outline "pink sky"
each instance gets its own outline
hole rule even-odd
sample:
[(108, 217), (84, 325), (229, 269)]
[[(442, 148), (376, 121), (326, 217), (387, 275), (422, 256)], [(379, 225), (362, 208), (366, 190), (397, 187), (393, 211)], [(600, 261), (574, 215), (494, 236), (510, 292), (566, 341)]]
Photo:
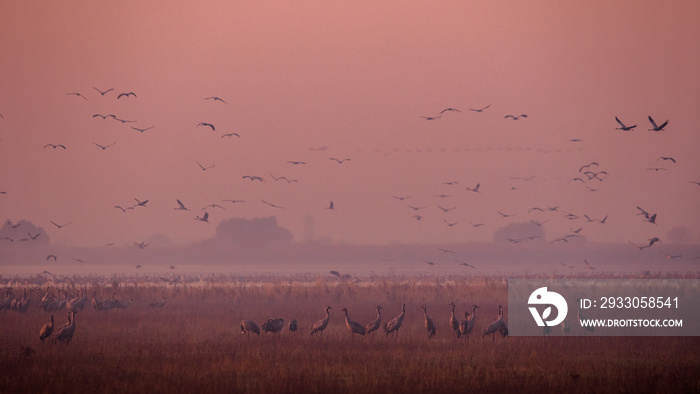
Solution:
[[(700, 182), (700, 91), (699, 6), (695, 1), (604, 1), (577, 3), (549, 1), (343, 2), (233, 2), (229, 1), (167, 2), (22, 1), (2, 5), (0, 76), (0, 158), (0, 219), (27, 219), (49, 231), (53, 242), (75, 245), (131, 244), (161, 233), (178, 243), (210, 238), (220, 220), (273, 216), (300, 241), (311, 234), (307, 223), (313, 218), (313, 237), (353, 243), (490, 241), (498, 227), (535, 220), (543, 223), (548, 242), (579, 227), (589, 240), (642, 243), (653, 236), (665, 239), (670, 229), (687, 228), (686, 242), (700, 243), (700, 186), (688, 182)], [(576, 182), (579, 167), (594, 160), (609, 175), (602, 181)], [(659, 122), (671, 120), (664, 132), (648, 132), (650, 115)], [(636, 206), (658, 214), (657, 225), (643, 222)], [(210, 224), (193, 220), (211, 202), (227, 208), (209, 208)], [(638, 127), (629, 134), (616, 129), (615, 116)], [(113, 207), (132, 205), (135, 197), (149, 204), (124, 213)], [(449, 107), (461, 109), (433, 121), (422, 119)], [(114, 114), (135, 124), (92, 118), (96, 114)], [(532, 207), (559, 206), (558, 212), (528, 212)], [(420, 222), (406, 205), (425, 206)], [(586, 223), (583, 214), (599, 219), (609, 215), (606, 224)], [(263, 176), (265, 184), (242, 179), (243, 174)], [(299, 179), (297, 183), (275, 182), (270, 175)], [(513, 121), (503, 116), (523, 113), (529, 118)], [(66, 145), (67, 150), (42, 148), (49, 143)], [(178, 198), (193, 211), (176, 211)], [(565, 211), (581, 216), (575, 222), (562, 217)], [(117, 99), (119, 93), (131, 91), (139, 96)], [(201, 122), (214, 123), (216, 131), (196, 125)], [(72, 224), (58, 230), (49, 221)], [(677, 164), (657, 159), (661, 156), (675, 157)], [(102, 97), (93, 87), (113, 90)], [(480, 183), (480, 194), (465, 190)], [(140, 133), (129, 126), (155, 128)], [(247, 200), (234, 206), (223, 199)], [(330, 158), (352, 158), (341, 165)], [(78, 91), (89, 100), (65, 94)], [(227, 104), (203, 98), (220, 96)], [(502, 219), (497, 211), (518, 215)], [(402, 203), (392, 196), (413, 196)], [(483, 113), (469, 111), (491, 104)], [(455, 209), (444, 214), (436, 205)], [(241, 137), (220, 138), (230, 131)], [(214, 167), (202, 172), (197, 163)], [(113, 146), (101, 151), (94, 143)], [(260, 200), (284, 207), (276, 210)], [(336, 210), (325, 209), (332, 199)]]

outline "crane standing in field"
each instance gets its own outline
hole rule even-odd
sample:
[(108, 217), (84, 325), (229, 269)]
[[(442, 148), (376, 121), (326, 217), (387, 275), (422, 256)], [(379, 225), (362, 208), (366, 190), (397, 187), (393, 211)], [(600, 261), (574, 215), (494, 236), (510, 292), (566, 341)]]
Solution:
[(280, 318), (269, 318), (266, 322), (262, 324), (261, 329), (263, 332), (276, 334), (280, 335), (281, 332), (284, 327), (284, 319)]
[(428, 337), (429, 338), (431, 338), (435, 336), (436, 331), (436, 327), (433, 321), (427, 314), (427, 306), (424, 304), (421, 306), (424, 311), (425, 321), (425, 327), (427, 331)]
[(40, 330), (40, 339), (42, 342), (49, 337), (50, 337), (53, 332), (54, 326), (54, 317), (52, 313), (51, 318), (51, 322), (44, 325), (42, 327)]
[(75, 318), (76, 311), (74, 310), (68, 314), (69, 322), (61, 327), (57, 330), (53, 339), (53, 342), (60, 341), (66, 344), (70, 343), (74, 335), (76, 327)]
[(492, 341), (495, 341), (495, 333), (498, 332), (505, 338), (508, 334), (508, 329), (506, 324), (503, 318), (503, 309), (502, 305), (499, 305), (498, 319), (491, 323), (484, 329), (483, 336), (484, 337), (487, 335), (493, 335)]
[(448, 305), (452, 305), (452, 311), (451, 316), (449, 322), (452, 330), (456, 336), (458, 340), (461, 334), (460, 331), (460, 322), (459, 320), (455, 315), (456, 302), (452, 302)]
[(331, 306), (326, 306), (325, 311), (327, 316), (323, 318), (324, 319), (318, 321), (312, 325), (311, 330), (310, 336), (313, 336), (314, 333), (319, 332), (320, 332), (320, 336), (322, 337), (322, 333), (325, 328), (327, 327), (329, 320), (330, 316), (329, 314), (329, 310), (332, 309)]
[(241, 329), (241, 334), (248, 334), (248, 335), (252, 332), (258, 335), (260, 334), (260, 329), (256, 323), (251, 320), (242, 320), (240, 327)]
[(367, 334), (369, 334), (375, 331), (380, 327), (381, 323), (381, 315), (380, 311), (382, 308), (381, 306), (377, 306), (377, 318), (372, 321), (365, 326), (365, 330)]
[(358, 323), (349, 319), (347, 307), (342, 309), (345, 313), (345, 320), (346, 326), (351, 334), (351, 338), (355, 339), (354, 338), (354, 334), (359, 334), (363, 336), (364, 336), (366, 331), (364, 327)]
[(465, 311), (465, 320), (460, 323), (460, 333), (464, 336), (466, 340), (468, 340), (473, 329), (475, 324), (475, 311), (478, 305), (472, 305), (472, 309), (471, 314)]
[(387, 336), (391, 333), (394, 333), (395, 337), (398, 338), (398, 331), (402, 324), (405, 314), (406, 306), (404, 303), (402, 306), (402, 312), (396, 317), (384, 325), (384, 329)]

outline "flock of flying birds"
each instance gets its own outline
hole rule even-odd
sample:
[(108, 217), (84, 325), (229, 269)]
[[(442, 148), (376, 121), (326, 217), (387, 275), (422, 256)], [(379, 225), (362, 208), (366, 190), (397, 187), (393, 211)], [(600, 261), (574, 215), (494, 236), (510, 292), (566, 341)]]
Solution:
[[(577, 175), (569, 181), (580, 183), (589, 191), (596, 191), (599, 184), (608, 178), (609, 173), (596, 162), (591, 162), (579, 167)], [(133, 125), (136, 121), (123, 118), (114, 114), (95, 113), (92, 118), (119, 122), (140, 133), (144, 133), (155, 128), (156, 126), (139, 127)], [(264, 183), (268, 179), (278, 182), (297, 183), (298, 179), (269, 174), (270, 178), (252, 174), (247, 174), (240, 177), (249, 181)], [(124, 213), (147, 207), (149, 200), (134, 198), (134, 204), (117, 204), (113, 207)], [(553, 207), (542, 208), (534, 207), (527, 212), (535, 211), (557, 213), (570, 220), (578, 220), (581, 216)], [(201, 208), (204, 213), (195, 215), (194, 220), (208, 223), (210, 218), (208, 209), (226, 209), (221, 204), (213, 203)], [(423, 210), (429, 207), (422, 205), (405, 204), (412, 213), (412, 218), (420, 222), (424, 217)], [(429, 121), (435, 121), (450, 113), (459, 113), (463, 111), (450, 107), (442, 110), (436, 115), (420, 117)], [(582, 237), (581, 227), (551, 241), (566, 243), (573, 238)], [(662, 132), (670, 124), (668, 120), (658, 125), (650, 115), (649, 118), (650, 126), (649, 131)], [(661, 241), (658, 237), (653, 237), (643, 244), (629, 242), (640, 250), (644, 250)], [(650, 213), (637, 206), (646, 223), (656, 224), (657, 217), (656, 213)], [(139, 97), (134, 91), (114, 93), (117, 100), (131, 100)], [(638, 125), (627, 125), (616, 116), (615, 119), (619, 126), (615, 129), (631, 133)], [(174, 198), (174, 210), (191, 212), (190, 208), (179, 198)], [(507, 238), (512, 243), (528, 242), (541, 236), (525, 235), (517, 238)], [(606, 224), (607, 216), (596, 219), (584, 213), (585, 223)], [(481, 183), (465, 186), (466, 192), (481, 193), (484, 189)], [(458, 207), (441, 202), (437, 207), (446, 215)], [(528, 118), (528, 114), (507, 114), (502, 118), (514, 121)], [(46, 143), (43, 148), (67, 150), (66, 144), (58, 143)], [(283, 205), (260, 198), (260, 203), (276, 209), (284, 209)], [(217, 131), (215, 123), (202, 121), (195, 126), (212, 130)], [(104, 90), (93, 87), (100, 97), (104, 97), (114, 91), (114, 87)], [(211, 169), (216, 165), (208, 163), (203, 164), (197, 160), (196, 164), (203, 172)], [(220, 138), (242, 138), (238, 132), (229, 132), (221, 134)], [(217, 96), (204, 97), (204, 100), (226, 104), (227, 101)], [(102, 144), (91, 142), (103, 152), (117, 143)], [(339, 165), (351, 161), (350, 158), (328, 157)], [(476, 113), (482, 113), (491, 108), (490, 104), (483, 107), (467, 109)], [(287, 163), (294, 166), (307, 165), (306, 161), (288, 159)], [(443, 221), (447, 227), (458, 226), (458, 222), (444, 217)], [(676, 160), (672, 157), (662, 156), (657, 159), (675, 164)], [(70, 92), (65, 94), (88, 100), (86, 96), (78, 92)], [(235, 204), (247, 202), (239, 199), (227, 199), (220, 201)], [(496, 211), (502, 218), (509, 218), (517, 214)], [(407, 201), (413, 196), (392, 196), (398, 201)], [(444, 200), (453, 195), (441, 193), (433, 196)], [(454, 259), (457, 263), (466, 267), (476, 268), (462, 260)], [(540, 228), (546, 221), (529, 220), (533, 224)], [(149, 245), (144, 242), (134, 242), (135, 246), (142, 249)], [(60, 224), (51, 221), (58, 230), (72, 223)], [(336, 205), (330, 200), (325, 209), (334, 210)], [(458, 181), (447, 181), (442, 183), (447, 186), (456, 186)], [(483, 227), (485, 223), (469, 223), (475, 228)], [(434, 260), (422, 259), (427, 265), (435, 265)], [(653, 166), (649, 171), (661, 171), (667, 169)], [(671, 260), (682, 256), (672, 255), (662, 251)], [(324, 151), (328, 148), (323, 146), (309, 150)], [(586, 260), (587, 269), (594, 269)], [(512, 177), (525, 181), (533, 179)], [(699, 185), (700, 182), (689, 182)], [(0, 118), (4, 118), (0, 113)]]

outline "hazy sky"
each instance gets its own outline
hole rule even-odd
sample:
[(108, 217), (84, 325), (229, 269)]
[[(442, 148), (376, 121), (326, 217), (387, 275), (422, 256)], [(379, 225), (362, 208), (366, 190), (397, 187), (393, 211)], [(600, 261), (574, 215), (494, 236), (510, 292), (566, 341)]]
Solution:
[[(500, 226), (534, 220), (542, 223), (548, 242), (578, 228), (589, 240), (642, 243), (654, 236), (665, 239), (672, 228), (685, 227), (687, 242), (700, 243), (700, 185), (700, 139), (700, 52), (698, 48), (700, 5), (694, 1), (541, 1), (345, 2), (187, 1), (149, 2), (131, 1), (12, 1), (0, 5), (0, 82), (0, 213), (0, 219), (27, 219), (47, 230), (55, 242), (73, 245), (131, 244), (161, 233), (178, 243), (211, 238), (220, 220), (273, 216), (299, 240), (311, 237), (356, 243), (489, 241)], [(663, 132), (649, 132), (649, 114), (659, 123), (670, 120)], [(636, 206), (657, 214), (657, 224), (645, 223)], [(615, 116), (638, 127), (631, 132), (616, 130)], [(591, 179), (578, 168), (595, 160), (590, 170), (608, 172)], [(226, 208), (208, 208), (210, 224), (194, 220), (212, 202)], [(136, 199), (149, 200), (148, 205), (123, 212), (113, 206), (131, 207)], [(584, 213), (594, 220), (608, 216), (605, 224), (585, 222)], [(113, 114), (129, 123), (92, 116)], [(447, 107), (460, 109), (429, 121)], [(243, 179), (244, 175), (261, 176), (265, 183)], [(505, 119), (506, 114), (528, 114), (519, 120)], [(175, 210), (179, 198), (191, 212)], [(65, 145), (67, 149), (44, 147), (48, 143)], [(58, 230), (51, 222), (72, 224)], [(271, 175), (299, 182), (275, 181)], [(203, 98), (220, 96), (227, 103)], [(137, 97), (116, 97), (132, 91)], [(224, 199), (246, 200), (235, 205)], [(503, 219), (498, 212), (517, 215)], [(352, 159), (341, 164), (329, 159)], [(216, 130), (197, 124), (212, 123)], [(412, 196), (401, 202), (394, 196)]]

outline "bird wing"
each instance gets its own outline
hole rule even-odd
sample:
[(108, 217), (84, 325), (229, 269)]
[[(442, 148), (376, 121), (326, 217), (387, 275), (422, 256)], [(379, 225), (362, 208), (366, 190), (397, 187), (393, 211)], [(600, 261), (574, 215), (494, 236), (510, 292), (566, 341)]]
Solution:
[(663, 129), (668, 123), (669, 121), (667, 120), (658, 127), (659, 130)]
[(653, 129), (658, 129), (657, 125), (651, 116), (648, 116), (648, 118), (653, 127)]
[(615, 116), (615, 119), (619, 124), (622, 128), (625, 128), (626, 127), (624, 123), (619, 120), (617, 116)]

